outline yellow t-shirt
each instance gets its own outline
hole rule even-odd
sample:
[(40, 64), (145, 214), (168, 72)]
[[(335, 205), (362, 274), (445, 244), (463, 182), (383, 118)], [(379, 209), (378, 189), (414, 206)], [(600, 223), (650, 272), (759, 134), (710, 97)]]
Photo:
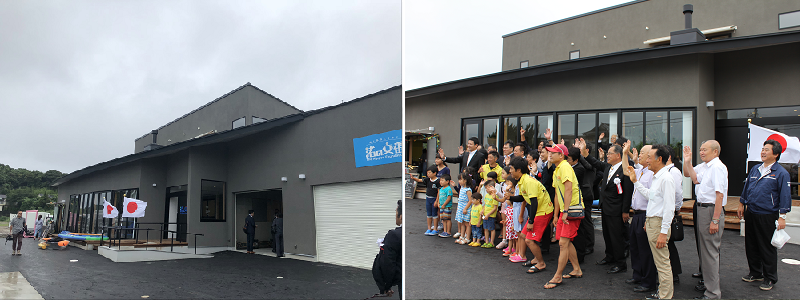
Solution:
[(520, 191), (520, 194), (529, 205), (531, 202), (530, 198), (537, 198), (537, 209), (536, 216), (540, 216), (549, 214), (553, 212), (554, 208), (549, 195), (543, 185), (537, 180), (531, 177), (527, 174), (523, 174), (517, 185)]
[[(556, 197), (562, 211), (566, 210), (570, 206), (579, 205), (583, 206), (581, 198), (579, 183), (572, 167), (564, 159), (556, 168), (553, 176), (553, 186), (556, 190)], [(563, 194), (565, 191), (565, 182), (569, 180), (572, 184), (572, 199), (566, 208), (564, 204)]]
[(477, 226), (482, 225), (482, 221), (481, 214), (483, 210), (483, 206), (481, 205), (472, 205), (471, 212), (470, 224), (472, 225), (476, 225)]
[(492, 218), (496, 217), (497, 212), (498, 202), (495, 197), (497, 196), (492, 196), (488, 194), (487, 194), (484, 200), (483, 206), (483, 210), (485, 214), (493, 210), (495, 211), (490, 215), (487, 215), (487, 217), (492, 217)]
[(489, 164), (486, 164), (481, 167), (480, 172), (480, 176), (483, 180), (487, 179), (487, 174), (490, 172), (494, 172), (498, 175), (497, 178), (498, 183), (502, 183), (506, 179), (502, 178), (502, 174), (503, 168), (498, 164), (493, 168), (491, 168)]

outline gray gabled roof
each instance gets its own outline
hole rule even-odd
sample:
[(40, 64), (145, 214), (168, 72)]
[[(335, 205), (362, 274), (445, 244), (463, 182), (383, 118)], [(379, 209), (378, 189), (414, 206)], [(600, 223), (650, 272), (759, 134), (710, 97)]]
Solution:
[(78, 177), (127, 163), (133, 162), (142, 159), (159, 157), (176, 153), (194, 147), (230, 141), (236, 139), (275, 128), (292, 123), (298, 122), (310, 116), (367, 99), (382, 94), (395, 90), (401, 89), (400, 85), (393, 87), (370, 94), (339, 104), (326, 107), (306, 112), (302, 112), (249, 125), (176, 143), (152, 150), (139, 152), (84, 168), (64, 176), (55, 181), (52, 186), (56, 187)]
[[(257, 87), (253, 85), (249, 82), (219, 97), (211, 101), (172, 121), (158, 128), (160, 130), (165, 127), (178, 121), (216, 102), (221, 100), (230, 95), (246, 87), (250, 86), (263, 93), (273, 98), (281, 103), (286, 105), (302, 113), (303, 111), (280, 99)], [(150, 134), (149, 132), (138, 138), (134, 140), (137, 141), (145, 137)]]

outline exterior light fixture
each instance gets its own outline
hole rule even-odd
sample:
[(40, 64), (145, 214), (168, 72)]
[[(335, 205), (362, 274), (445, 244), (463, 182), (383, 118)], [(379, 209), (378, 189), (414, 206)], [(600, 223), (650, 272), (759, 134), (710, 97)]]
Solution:
[(607, 38), (604, 34), (603, 38), (606, 39)]
[(713, 107), (714, 105), (714, 101), (707, 101), (706, 104), (707, 107)]
[(646, 26), (645, 29), (648, 30), (649, 30), (649, 27)]
[(574, 42), (572, 42), (571, 45), (574, 46)]
[(287, 182), (288, 180), (288, 178), (286, 177), (281, 177), (281, 181), (283, 182)]
[(299, 174), (299, 179), (305, 179), (306, 177), (306, 175), (304, 174)]
[(154, 182), (152, 186), (155, 187), (158, 185), (155, 183)]
[(430, 127), (428, 128), (430, 131), (434, 131), (435, 127)]

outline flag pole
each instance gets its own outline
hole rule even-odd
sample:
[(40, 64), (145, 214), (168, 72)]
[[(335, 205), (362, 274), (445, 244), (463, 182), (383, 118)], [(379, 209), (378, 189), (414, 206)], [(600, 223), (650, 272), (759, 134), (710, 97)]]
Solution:
[(748, 165), (749, 167), (749, 151), (751, 140), (750, 126), (752, 119), (750, 118), (747, 119), (748, 125), (748, 141), (747, 146), (746, 153), (748, 153), (748, 157), (745, 161), (745, 166), (744, 171), (745, 169), (746, 174), (749, 174)]

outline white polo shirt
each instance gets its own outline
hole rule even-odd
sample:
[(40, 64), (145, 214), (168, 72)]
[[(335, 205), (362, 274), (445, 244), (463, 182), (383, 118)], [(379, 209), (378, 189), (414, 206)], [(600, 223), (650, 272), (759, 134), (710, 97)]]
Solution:
[(677, 169), (674, 164), (670, 164), (665, 166), (673, 177), (675, 185), (675, 201), (676, 203), (675, 210), (678, 211), (680, 210), (683, 204), (683, 195), (682, 182), (684, 177), (680, 170)]
[(696, 166), (695, 170), (699, 184), (695, 185), (695, 190), (697, 197), (697, 201), (700, 203), (707, 203), (714, 204), (716, 200), (716, 192), (720, 192), (723, 196), (722, 203), (723, 207), (727, 204), (728, 180), (728, 171), (726, 166), (717, 157), (706, 163), (702, 163)]

